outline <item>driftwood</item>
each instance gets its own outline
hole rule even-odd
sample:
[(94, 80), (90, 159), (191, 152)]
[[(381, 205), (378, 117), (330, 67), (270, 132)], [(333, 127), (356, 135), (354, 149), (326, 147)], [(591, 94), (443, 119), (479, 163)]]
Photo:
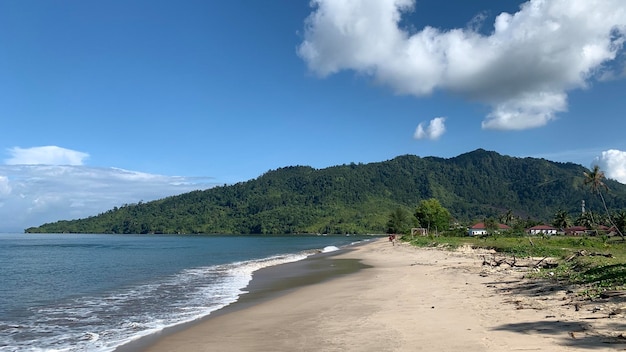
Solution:
[(523, 264), (517, 262), (517, 258), (515, 256), (511, 257), (505, 257), (497, 258), (495, 254), (488, 260), (483, 254), (482, 258), (483, 260), (482, 265), (487, 265), (493, 267), (498, 267), (502, 265), (502, 264), (506, 264), (511, 267), (517, 267), (540, 268), (554, 268), (558, 266), (558, 263), (550, 263), (545, 260), (549, 257), (544, 257), (536, 263), (531, 263)]
[(608, 290), (610, 291), (605, 291), (601, 293), (600, 292), (600, 297), (605, 298), (622, 297), (626, 297), (626, 291), (624, 290)]
[(566, 259), (567, 263), (577, 257), (584, 256), (601, 256), (609, 258), (613, 258), (613, 254), (609, 253), (589, 252), (585, 250), (579, 250)]
[(491, 259), (489, 260), (488, 261), (484, 255), (482, 256), (483, 260), (482, 265), (486, 265), (494, 267), (498, 267), (503, 264), (507, 264), (511, 267), (515, 266), (516, 262), (516, 258), (512, 256), (512, 261), (510, 262), (507, 261), (507, 257), (497, 258), (496, 258), (495, 254), (493, 254)]

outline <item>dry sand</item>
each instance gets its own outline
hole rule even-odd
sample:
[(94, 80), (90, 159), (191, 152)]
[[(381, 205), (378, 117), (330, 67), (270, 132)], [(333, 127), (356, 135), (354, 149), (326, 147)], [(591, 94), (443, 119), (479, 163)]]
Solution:
[(522, 278), (527, 269), (509, 268), (504, 264), (496, 268), (483, 265), (482, 253), (472, 250), (447, 251), (434, 249), (421, 249), (399, 243), (393, 246), (384, 238), (338, 255), (333, 258), (356, 258), (373, 267), (319, 283), (294, 289), (279, 297), (208, 319), (176, 333), (162, 337), (146, 350), (151, 351), (424, 351), (605, 351), (626, 350), (626, 320), (619, 308), (621, 302), (577, 301), (576, 295), (559, 287)]

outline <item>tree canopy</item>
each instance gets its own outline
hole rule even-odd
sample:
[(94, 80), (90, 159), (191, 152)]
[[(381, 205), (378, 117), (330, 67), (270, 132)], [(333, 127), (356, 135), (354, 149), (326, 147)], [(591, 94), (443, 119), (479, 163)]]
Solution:
[(450, 225), (451, 216), (448, 210), (442, 206), (438, 200), (434, 198), (429, 198), (431, 199), (422, 200), (417, 207), (414, 214), (421, 227), (427, 229), (429, 233), (434, 231), (435, 232), (447, 230)]
[[(137, 204), (125, 204), (89, 218), (74, 220), (64, 220), (27, 229), (27, 232), (124, 233), (210, 233), (243, 234), (338, 233), (384, 233), (389, 230), (389, 214), (397, 209), (405, 209), (411, 215), (423, 200), (436, 199), (456, 222), (480, 220), (510, 211), (518, 218), (550, 223), (558, 209), (574, 214), (579, 210), (580, 201), (585, 199), (590, 210), (596, 211), (604, 205), (600, 198), (592, 196), (585, 186), (584, 167), (570, 163), (557, 163), (537, 158), (516, 158), (481, 149), (449, 159), (403, 155), (387, 161), (365, 164), (348, 164), (319, 169), (306, 166), (291, 166), (272, 170), (252, 180)], [(612, 190), (603, 197), (607, 209), (615, 211), (626, 208), (626, 186), (611, 180), (602, 180)], [(421, 217), (421, 227), (441, 227), (443, 223)]]

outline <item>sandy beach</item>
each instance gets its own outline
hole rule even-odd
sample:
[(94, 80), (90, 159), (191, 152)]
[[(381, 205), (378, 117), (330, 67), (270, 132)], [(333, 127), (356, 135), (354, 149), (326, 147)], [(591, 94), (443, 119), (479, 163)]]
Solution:
[[(394, 246), (384, 238), (331, 257), (340, 260), (355, 260), (369, 267), (316, 283), (291, 287), (276, 295), (256, 303), (229, 310), (179, 331), (159, 338), (144, 350), (153, 352), (192, 351), (480, 351), (607, 351), (626, 350), (626, 322), (621, 307), (625, 303), (613, 301), (580, 301), (574, 293), (564, 288), (523, 278), (526, 268), (491, 267), (482, 264), (482, 256), (492, 254), (469, 249), (450, 251), (416, 248), (399, 242)], [(337, 265), (330, 259), (327, 265)]]

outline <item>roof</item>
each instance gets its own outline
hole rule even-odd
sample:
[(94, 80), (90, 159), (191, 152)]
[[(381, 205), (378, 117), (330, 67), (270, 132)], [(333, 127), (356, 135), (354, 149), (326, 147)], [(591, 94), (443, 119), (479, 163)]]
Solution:
[[(482, 229), (486, 229), (485, 223), (481, 222), (470, 227), (470, 229), (480, 230)], [(508, 229), (512, 229), (510, 227), (504, 224), (496, 224), (498, 225), (498, 229), (504, 230)]]
[(586, 231), (587, 229), (586, 227), (582, 226), (571, 226), (573, 227), (566, 228), (565, 231), (569, 232), (578, 231)]
[(527, 229), (530, 230), (556, 230), (556, 228), (548, 225), (537, 225)]

